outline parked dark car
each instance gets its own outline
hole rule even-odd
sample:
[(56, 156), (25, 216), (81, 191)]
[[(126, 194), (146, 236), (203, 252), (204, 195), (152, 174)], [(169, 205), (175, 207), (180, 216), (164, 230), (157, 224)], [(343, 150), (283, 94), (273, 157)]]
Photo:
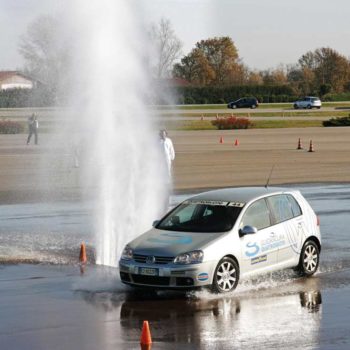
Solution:
[(257, 108), (259, 104), (258, 100), (254, 97), (244, 97), (239, 99), (228, 103), (227, 107), (230, 108), (234, 109), (237, 108), (253, 108), (251, 109)]

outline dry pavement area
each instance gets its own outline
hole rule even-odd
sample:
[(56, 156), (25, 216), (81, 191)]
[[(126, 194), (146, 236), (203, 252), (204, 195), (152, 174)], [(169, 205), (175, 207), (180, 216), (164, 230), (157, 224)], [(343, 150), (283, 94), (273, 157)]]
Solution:
[[(206, 131), (172, 132), (170, 136), (173, 137), (177, 154), (175, 165), (175, 189), (206, 188), (232, 186), (265, 185), (270, 172), (274, 165), (270, 181), (270, 185), (293, 183), (338, 182), (350, 182), (350, 127), (340, 127), (338, 128), (313, 128), (259, 129), (219, 131)], [(304, 150), (297, 150), (299, 137), (302, 142)], [(312, 140), (314, 152), (308, 152), (311, 139)], [(218, 143), (222, 135), (224, 144)], [(238, 140), (239, 146), (234, 146), (235, 140)]]
[[(174, 186), (176, 191), (234, 186), (265, 185), (271, 170), (274, 165), (269, 185), (275, 185), (293, 183), (350, 182), (350, 127), (333, 128), (258, 129), (217, 131), (171, 131), (170, 136), (174, 143), (176, 154), (174, 165)], [(74, 196), (81, 192), (79, 174), (82, 169), (74, 169), (70, 147), (60, 150), (48, 146), (49, 134), (40, 135), (40, 145), (25, 145), (26, 134), (20, 135), (0, 135), (0, 202), (31, 201), (53, 193), (48, 193), (48, 184), (54, 184), (61, 197)], [(52, 168), (53, 164), (45, 164), (44, 159), (55, 159), (55, 157), (43, 157), (50, 152), (57, 152), (62, 159), (54, 164), (49, 182), (40, 176), (43, 169)], [(302, 140), (303, 150), (297, 150), (298, 138)], [(312, 140), (314, 152), (308, 152), (310, 140)], [(222, 136), (223, 143), (218, 142)], [(236, 139), (239, 144), (234, 146)]]

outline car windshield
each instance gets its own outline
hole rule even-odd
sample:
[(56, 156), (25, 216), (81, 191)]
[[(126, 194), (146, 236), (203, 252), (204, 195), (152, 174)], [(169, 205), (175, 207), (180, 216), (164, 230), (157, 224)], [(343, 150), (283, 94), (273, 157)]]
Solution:
[(156, 228), (164, 230), (188, 232), (223, 232), (231, 230), (239, 214), (242, 210), (243, 204), (239, 203), (235, 203), (221, 202), (217, 205), (213, 204), (198, 203), (192, 202), (185, 202), (181, 204), (160, 221)]

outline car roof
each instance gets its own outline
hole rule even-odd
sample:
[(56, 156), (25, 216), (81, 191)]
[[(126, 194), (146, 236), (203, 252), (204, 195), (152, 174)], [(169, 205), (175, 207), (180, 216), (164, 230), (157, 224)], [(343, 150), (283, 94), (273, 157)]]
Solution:
[(288, 192), (292, 192), (292, 190), (284, 188), (274, 187), (267, 187), (269, 188), (261, 187), (241, 187), (237, 188), (227, 188), (215, 190), (210, 191), (199, 194), (188, 199), (190, 200), (209, 201), (221, 201), (236, 202), (245, 203), (249, 202), (254, 199), (263, 196), (270, 195), (288, 191)]

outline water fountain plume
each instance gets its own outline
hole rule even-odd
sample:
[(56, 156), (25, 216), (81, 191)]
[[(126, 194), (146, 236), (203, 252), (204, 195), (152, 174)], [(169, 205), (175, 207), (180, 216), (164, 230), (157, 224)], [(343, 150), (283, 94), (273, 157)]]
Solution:
[(153, 130), (149, 115), (143, 101), (150, 89), (144, 67), (143, 45), (146, 41), (127, 1), (104, 0), (100, 1), (92, 0), (88, 1), (76, 0), (70, 8), (72, 35), (74, 42), (73, 66), (74, 80), (71, 94), (76, 118), (74, 127), (81, 149), (81, 166), (85, 188), (96, 202), (96, 237), (97, 263), (105, 265), (115, 266), (124, 244), (151, 226), (152, 221), (158, 218), (165, 193), (157, 168), (161, 156), (158, 149), (157, 132)]

